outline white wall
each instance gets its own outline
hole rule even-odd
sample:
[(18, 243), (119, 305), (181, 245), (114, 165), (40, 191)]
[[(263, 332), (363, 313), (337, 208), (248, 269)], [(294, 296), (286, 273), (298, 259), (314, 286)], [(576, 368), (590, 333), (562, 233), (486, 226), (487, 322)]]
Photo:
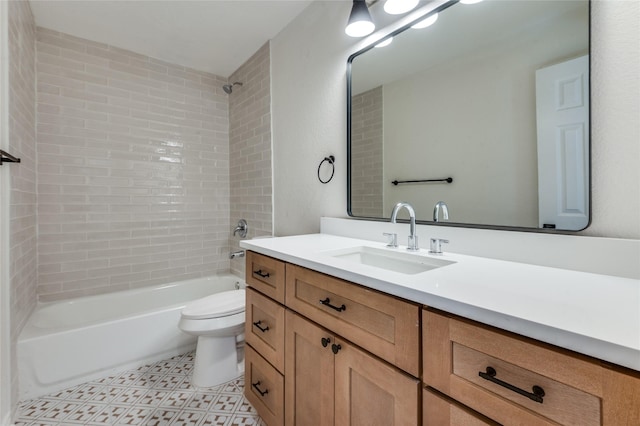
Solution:
[[(286, 235), (318, 232), (320, 216), (346, 216), (346, 63), (353, 40), (343, 33), (351, 2), (317, 1), (308, 7), (272, 41), (272, 119), (274, 183), (274, 227), (276, 235)], [(319, 162), (328, 155), (335, 155), (336, 173), (329, 184), (321, 184), (316, 175)]]
[[(362, 43), (349, 38), (343, 31), (349, 12), (350, 2), (314, 2), (272, 41), (272, 96), (274, 159), (274, 215), (276, 236), (318, 232), (320, 216), (346, 217), (346, 61), (349, 55), (358, 50)], [(640, 124), (637, 119), (640, 114), (640, 53), (637, 48), (640, 38), (640, 2), (607, 0), (592, 2), (592, 133), (593, 217), (591, 226), (580, 234), (585, 235), (640, 239)], [(328, 154), (336, 155), (336, 176), (328, 185), (318, 183), (316, 172), (319, 161)]]
[(640, 239), (640, 1), (608, 0), (592, 2), (592, 188), (593, 196), (592, 225), (584, 233), (590, 235)]

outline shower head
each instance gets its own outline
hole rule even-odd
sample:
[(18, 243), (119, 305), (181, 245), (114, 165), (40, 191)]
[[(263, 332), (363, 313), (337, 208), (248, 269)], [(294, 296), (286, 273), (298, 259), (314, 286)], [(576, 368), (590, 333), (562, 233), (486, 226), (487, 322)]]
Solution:
[(240, 82), (235, 82), (231, 84), (227, 84), (223, 85), (223, 89), (227, 94), (231, 94), (234, 86), (236, 85), (241, 86), (244, 84)]

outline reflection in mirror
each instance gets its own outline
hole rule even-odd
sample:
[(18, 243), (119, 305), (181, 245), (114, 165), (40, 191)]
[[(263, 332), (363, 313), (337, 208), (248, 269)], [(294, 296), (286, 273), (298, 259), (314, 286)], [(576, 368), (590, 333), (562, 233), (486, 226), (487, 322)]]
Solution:
[[(420, 221), (431, 221), (434, 205), (441, 200), (447, 204), (451, 222), (472, 226), (570, 230), (582, 230), (588, 225), (590, 216), (589, 159), (589, 3), (585, 0), (543, 1), (533, 0), (488, 0), (470, 5), (451, 2), (443, 6), (434, 24), (422, 29), (407, 28), (394, 35), (393, 42), (384, 48), (368, 48), (349, 57), (348, 74), (349, 212), (350, 216), (388, 219), (393, 206), (401, 200), (413, 205)], [(405, 183), (401, 181), (447, 179), (452, 181)]]

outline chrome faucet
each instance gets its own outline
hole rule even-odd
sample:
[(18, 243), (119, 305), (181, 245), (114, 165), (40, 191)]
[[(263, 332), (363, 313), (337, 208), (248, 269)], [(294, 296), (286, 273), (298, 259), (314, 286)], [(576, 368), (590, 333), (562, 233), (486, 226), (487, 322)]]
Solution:
[(441, 201), (439, 201), (435, 204), (433, 212), (433, 221), (435, 222), (439, 222), (439, 214), (440, 208), (442, 208), (443, 216), (444, 221), (449, 219), (448, 208), (445, 202)]
[(415, 212), (413, 208), (409, 203), (403, 202), (399, 202), (394, 206), (390, 219), (391, 223), (396, 223), (398, 211), (404, 207), (408, 211), (410, 218), (410, 234), (408, 238), (408, 245), (407, 250), (414, 251), (419, 251), (418, 241), (418, 237), (416, 233)]
[(233, 236), (237, 236), (238, 232), (241, 238), (246, 238), (248, 229), (248, 224), (246, 220), (241, 218), (238, 222), (238, 223), (233, 232)]

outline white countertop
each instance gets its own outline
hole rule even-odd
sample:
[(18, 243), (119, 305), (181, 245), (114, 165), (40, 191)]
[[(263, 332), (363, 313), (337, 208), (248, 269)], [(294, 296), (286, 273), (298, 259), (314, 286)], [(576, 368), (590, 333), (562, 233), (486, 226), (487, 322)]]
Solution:
[[(323, 252), (352, 247), (363, 246), (409, 253), (403, 245), (396, 249), (387, 248), (383, 243), (324, 234), (294, 236), (241, 241), (240, 247), (360, 284), (364, 286), (568, 349), (640, 371), (640, 280), (589, 273), (448, 253), (433, 257), (455, 263), (430, 271), (409, 275), (360, 264), (330, 256)], [(428, 250), (420, 249), (419, 256), (428, 255)]]

